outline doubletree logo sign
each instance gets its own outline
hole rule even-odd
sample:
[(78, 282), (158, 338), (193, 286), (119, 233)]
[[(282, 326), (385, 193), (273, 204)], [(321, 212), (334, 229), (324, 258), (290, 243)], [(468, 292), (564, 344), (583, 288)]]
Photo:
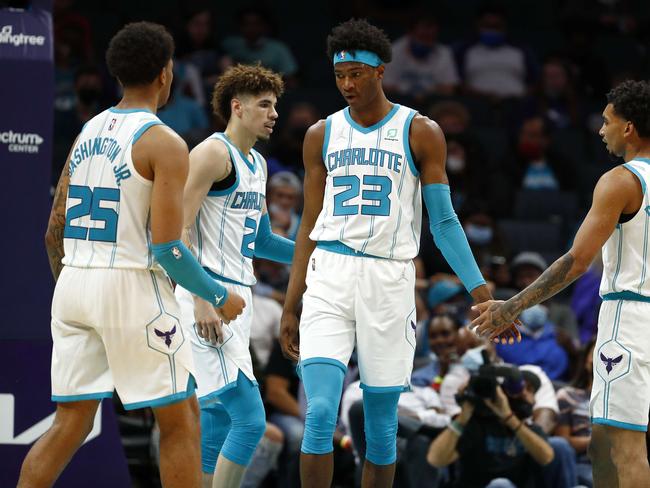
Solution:
[(25, 45), (34, 46), (43, 46), (46, 40), (45, 36), (25, 34), (23, 33), (13, 33), (13, 25), (4, 25), (0, 30), (0, 44), (9, 44), (18, 47)]

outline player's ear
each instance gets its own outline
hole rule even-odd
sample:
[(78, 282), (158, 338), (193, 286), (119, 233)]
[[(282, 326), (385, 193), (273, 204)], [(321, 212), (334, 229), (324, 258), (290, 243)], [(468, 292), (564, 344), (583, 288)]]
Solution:
[(629, 136), (630, 136), (635, 128), (633, 122), (629, 121), (627, 121), (626, 124), (626, 126), (624, 130), (624, 137)]
[(385, 69), (385, 65), (382, 64), (376, 68), (377, 78), (381, 80), (382, 79), (383, 79)]
[(240, 99), (234, 97), (231, 101), (231, 113), (241, 118), (243, 111), (242, 103)]
[[(173, 76), (173, 62), (170, 60), (162, 69), (158, 76), (159, 82), (160, 82), (162, 86), (165, 86), (168, 82), (168, 78)], [(172, 81), (170, 80), (169, 80), (170, 83)]]

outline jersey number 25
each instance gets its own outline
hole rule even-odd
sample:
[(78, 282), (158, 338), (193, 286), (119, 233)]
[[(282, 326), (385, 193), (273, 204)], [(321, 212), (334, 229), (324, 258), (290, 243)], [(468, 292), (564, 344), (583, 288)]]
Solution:
[[(69, 185), (68, 199), (80, 199), (79, 203), (67, 209), (64, 238), (106, 242), (116, 242), (117, 233), (118, 213), (112, 208), (101, 207), (101, 202), (120, 202), (120, 190), (115, 188), (96, 187), (92, 190), (89, 186)], [(91, 227), (86, 227), (79, 225), (72, 225), (72, 221), (84, 217), (90, 215), (90, 220), (99, 223), (103, 223), (102, 227), (95, 225)]]

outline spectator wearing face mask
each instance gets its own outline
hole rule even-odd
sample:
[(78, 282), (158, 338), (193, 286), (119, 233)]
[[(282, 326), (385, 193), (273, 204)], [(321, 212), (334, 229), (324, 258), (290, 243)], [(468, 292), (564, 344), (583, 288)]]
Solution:
[(568, 368), (569, 360), (567, 353), (558, 343), (554, 325), (549, 319), (547, 309), (542, 305), (536, 305), (522, 312), (520, 319), (523, 324), (520, 328), (522, 336), (522, 341), (511, 346), (497, 344), (496, 349), (497, 353), (505, 362), (519, 365), (530, 364), (540, 366), (551, 380), (563, 379)]
[(529, 420), (533, 410), (534, 396), (540, 385), (540, 380), (533, 375), (526, 375), (525, 380), (504, 382), (501, 386), (496, 386), (496, 392), (493, 399), (463, 400), (461, 413), (431, 444), (427, 457), (428, 462), (439, 468), (444, 467), (458, 461), (459, 471), (454, 486), (466, 488), (513, 488), (517, 486), (527, 486), (541, 475), (543, 466), (549, 465), (554, 457), (553, 449), (546, 439), (546, 435), (540, 427)]
[[(489, 273), (489, 269), (492, 256), (509, 256), (509, 251), (504, 239), (488, 210), (487, 203), (480, 201), (467, 201), (459, 213), (459, 218), (475, 258), (484, 276)], [(453, 274), (453, 272), (435, 246), (430, 233), (423, 232), (421, 238), (421, 249), (434, 249), (434, 252), (424, 252), (420, 254), (427, 276), (434, 276), (439, 273), (448, 274)], [(422, 225), (427, 225), (425, 220)]]
[(70, 145), (85, 123), (99, 113), (104, 102), (103, 81), (100, 71), (95, 67), (90, 65), (79, 68), (74, 75), (74, 106), (69, 110), (55, 110), (52, 180), (52, 186), (55, 187), (67, 156)]
[(513, 166), (513, 172), (522, 189), (535, 190), (551, 190), (574, 191), (576, 187), (576, 177), (575, 162), (570, 161), (551, 149), (551, 137), (547, 122), (540, 116), (534, 116), (524, 120), (518, 134), (516, 150), (516, 161)]
[(420, 100), (431, 94), (438, 94), (447, 95), (452, 94), (459, 80), (452, 52), (450, 48), (438, 42), (438, 34), (439, 28), (437, 19), (430, 14), (423, 14), (419, 11), (412, 20), (407, 34), (394, 42), (392, 46), (393, 56), (393, 61), (387, 65), (384, 77), (384, 88), (386, 93), (413, 97)]
[[(429, 117), (439, 124), (445, 135), (447, 143), (447, 153), (446, 170), (452, 192), (452, 201), (455, 208), (461, 208), (468, 200), (490, 200), (491, 185), (485, 185), (485, 165), (488, 158), (484, 148), (481, 143), (471, 131), (471, 115), (465, 106), (457, 101), (445, 100), (433, 104), (429, 110)], [(494, 167), (493, 172), (498, 173), (498, 169)]]
[[(511, 265), (511, 273), (513, 281), (513, 285), (516, 292), (521, 291), (532, 283), (546, 270), (548, 266), (545, 260), (540, 254), (533, 252), (522, 252), (513, 259)], [(573, 340), (578, 338), (578, 329), (576, 318), (570, 306), (562, 303), (555, 299), (551, 299), (544, 303), (547, 308), (550, 322), (554, 324), (558, 330), (567, 335)]]
[(477, 23), (477, 38), (473, 41), (461, 46), (457, 52), (457, 61), (460, 73), (466, 92), (473, 94), (499, 99), (514, 97), (521, 98), (531, 91), (537, 72), (536, 62), (528, 51), (510, 42), (507, 35), (507, 21), (504, 9), (497, 3), (490, 2), (485, 4), (480, 8)]
[[(525, 364), (518, 366), (522, 373), (530, 378), (535, 377), (539, 380), (539, 386), (535, 388), (534, 398), (532, 410), (532, 421), (541, 428), (548, 437), (548, 441), (554, 452), (554, 460), (542, 470), (539, 486), (558, 488), (573, 488), (577, 485), (575, 452), (567, 440), (558, 436), (552, 436), (557, 423), (559, 409), (554, 387), (548, 376), (539, 366), (531, 364)], [(484, 354), (488, 356), (490, 362), (495, 364), (502, 363), (503, 359), (497, 355), (495, 344), (481, 339), (482, 344), (467, 350), (462, 356), (459, 364), (455, 365), (445, 377), (440, 392), (441, 400), (447, 411), (453, 416), (461, 411), (461, 407), (457, 404), (455, 395), (469, 379), (471, 373), (476, 373), (484, 362)]]
[(505, 256), (509, 255), (509, 251), (505, 242), (494, 220), (487, 210), (487, 205), (479, 201), (469, 202), (463, 207), (461, 214), (461, 219), (467, 238), (480, 266), (483, 268), (489, 267), (492, 256)]

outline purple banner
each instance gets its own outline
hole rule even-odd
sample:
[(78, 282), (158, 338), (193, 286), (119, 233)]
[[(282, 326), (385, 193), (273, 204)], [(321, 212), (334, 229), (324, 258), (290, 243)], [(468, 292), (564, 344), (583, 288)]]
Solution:
[[(51, 202), (49, 190), (52, 152), (54, 80), (51, 0), (40, 0), (26, 10), (0, 9), (0, 163), (4, 184), (0, 197), (0, 226), (4, 231), (0, 246), (0, 285), (3, 309), (0, 318), (0, 445), (0, 486), (15, 486), (23, 459), (32, 445), (52, 424), (56, 405), (50, 401), (50, 367), (51, 351), (50, 326), (50, 306), (53, 284), (45, 250), (44, 239)], [(56, 485), (63, 487), (114, 487), (131, 486), (111, 401), (104, 401), (95, 420), (95, 427)]]
[(49, 11), (33, 7), (28, 10), (0, 9), (0, 162), (5, 183), (1, 196), (0, 226), (6, 230), (0, 248), (0, 286), (3, 291), (3, 313), (0, 319), (0, 339), (49, 339), (49, 311), (53, 282), (47, 260), (43, 238), (46, 230), (51, 200), (49, 193), (52, 150), (54, 75), (52, 51), (52, 19)]
[(28, 60), (40, 60), (51, 61), (53, 49), (52, 21), (50, 11), (35, 8), (25, 11), (17, 9), (9, 9), (3, 10), (0, 16), (0, 60), (15, 59), (23, 61)]
[[(16, 486), (22, 462), (30, 447), (52, 424), (56, 404), (50, 401), (50, 371), (51, 343), (44, 341), (2, 341), (3, 352), (0, 356), (0, 370), (4, 372), (0, 377), (0, 471), (2, 475), (1, 486)], [(90, 484), (96, 488), (122, 487), (131, 486), (125, 457), (118, 433), (112, 400), (104, 400), (95, 419), (94, 428), (55, 486), (66, 487), (85, 487)]]

